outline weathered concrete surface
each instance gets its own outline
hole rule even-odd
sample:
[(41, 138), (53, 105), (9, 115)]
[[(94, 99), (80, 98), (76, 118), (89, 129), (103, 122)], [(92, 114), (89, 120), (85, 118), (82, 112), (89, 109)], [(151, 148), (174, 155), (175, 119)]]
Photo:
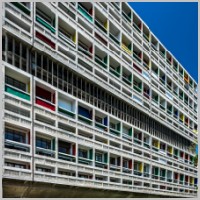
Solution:
[(21, 197), (28, 198), (135, 198), (133, 197), (142, 198), (153, 198), (166, 197), (168, 196), (163, 196), (148, 194), (134, 193), (118, 191), (106, 190), (90, 188), (80, 187), (76, 187), (64, 185), (58, 185), (45, 183), (33, 182), (26, 182), (17, 180), (3, 179), (3, 197), (6, 198), (17, 198)]

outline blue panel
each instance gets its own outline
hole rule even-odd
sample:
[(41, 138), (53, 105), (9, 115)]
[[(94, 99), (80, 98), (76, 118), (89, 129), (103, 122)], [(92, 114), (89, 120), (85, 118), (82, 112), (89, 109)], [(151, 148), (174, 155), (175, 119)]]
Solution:
[(78, 108), (78, 114), (79, 114), (87, 118), (91, 118), (91, 114), (90, 114), (89, 110), (86, 109), (80, 106)]
[(108, 117), (105, 117), (103, 120), (104, 125), (107, 126), (108, 126)]

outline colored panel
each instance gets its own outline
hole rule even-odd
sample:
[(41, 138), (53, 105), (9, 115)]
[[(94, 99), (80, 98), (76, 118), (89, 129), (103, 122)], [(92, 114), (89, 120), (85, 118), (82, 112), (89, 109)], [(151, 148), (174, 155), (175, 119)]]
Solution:
[(90, 111), (85, 108), (84, 108), (80, 106), (78, 106), (78, 114), (79, 114), (87, 118), (91, 118)]
[(93, 159), (93, 150), (91, 148), (89, 151), (89, 159), (93, 160), (91, 159)]
[(38, 22), (48, 29), (53, 33), (55, 33), (55, 28), (53, 27), (48, 23), (40, 17), (38, 16), (36, 16), (36, 21)]
[(93, 18), (91, 16), (87, 11), (85, 8), (83, 8), (79, 3), (78, 6), (78, 11), (87, 19), (91, 22), (93, 22)]
[(54, 43), (49, 39), (47, 37), (36, 31), (36, 37), (38, 38), (50, 46), (54, 49), (55, 49), (55, 43)]
[(5, 91), (11, 94), (19, 97), (26, 100), (30, 101), (30, 95), (27, 94), (22, 92), (22, 91), (17, 90), (17, 89), (12, 88), (8, 86), (5, 86)]
[(104, 163), (108, 163), (108, 154), (106, 152), (104, 155)]
[(36, 104), (40, 105), (49, 109), (53, 111), (55, 111), (55, 106), (54, 106), (51, 104), (46, 102), (39, 99), (36, 99)]

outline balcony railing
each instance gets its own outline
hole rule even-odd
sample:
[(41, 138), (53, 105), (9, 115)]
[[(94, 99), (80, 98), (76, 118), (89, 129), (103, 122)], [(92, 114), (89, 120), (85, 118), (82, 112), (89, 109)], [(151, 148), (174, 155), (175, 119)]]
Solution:
[(30, 101), (30, 95), (27, 93), (19, 89), (12, 86), (6, 84), (5, 87), (5, 91), (11, 94), (26, 100)]
[(91, 119), (79, 114), (78, 117), (78, 119), (86, 123), (91, 125), (92, 124), (92, 120)]
[(114, 35), (110, 33), (109, 36), (115, 43), (119, 45), (120, 43), (118, 39), (117, 39), (115, 35), (114, 37)]
[(134, 52), (133, 53), (133, 58), (137, 59), (136, 60), (136, 61), (141, 62), (141, 58)]
[(14, 141), (13, 140), (5, 139), (5, 147), (7, 148), (19, 150), (27, 152), (31, 151), (30, 150), (30, 145), (28, 144), (23, 143)]
[(40, 105), (41, 106), (45, 107), (53, 111), (55, 111), (55, 105), (51, 102), (47, 100), (41, 98), (37, 96), (36, 99), (36, 104)]
[(131, 22), (131, 17), (127, 15), (124, 11), (122, 11), (122, 15), (130, 22)]
[(79, 3), (78, 6), (78, 10), (85, 18), (91, 22), (93, 22), (93, 18), (85, 8), (83, 8)]
[(133, 27), (137, 29), (136, 30), (140, 33), (141, 33), (141, 30), (138, 26), (138, 25), (133, 22)]
[(25, 13), (25, 14), (30, 15), (31, 12), (30, 9), (26, 7), (26, 6), (19, 2), (10, 2), (17, 7), (19, 9)]
[(104, 61), (103, 63), (103, 60), (102, 60), (96, 56), (95, 57), (95, 62), (96, 62), (104, 68), (107, 69), (107, 65)]
[(36, 21), (40, 23), (42, 25), (48, 29), (53, 33), (55, 33), (55, 28), (50, 24), (42, 18), (40, 16), (36, 15)]
[(58, 158), (63, 160), (72, 161), (70, 162), (75, 162), (76, 158), (74, 155), (67, 154), (60, 152), (58, 154)]
[(107, 30), (99, 21), (95, 19), (95, 25), (99, 28), (105, 33), (107, 34)]
[(126, 45), (122, 43), (121, 46), (121, 48), (125, 51), (126, 51), (130, 56), (132, 52), (131, 51)]
[(74, 118), (75, 117), (75, 113), (62, 107), (58, 106), (58, 111), (69, 116)]
[(133, 84), (132, 83), (130, 79), (129, 81), (129, 77), (122, 76), (122, 80), (129, 85)]
[(79, 45), (78, 47), (78, 51), (82, 52), (82, 53), (91, 58), (92, 58), (92, 56), (91, 52), (88, 52), (90, 51), (85, 49)]
[(51, 157), (55, 157), (55, 151), (51, 149), (47, 149), (39, 147), (36, 147), (36, 154), (47, 156)]
[(59, 31), (58, 34), (59, 39), (60, 38), (73, 47), (75, 47), (75, 43), (68, 37), (66, 35)]
[(113, 74), (118, 77), (120, 77), (120, 73), (116, 70), (118, 69), (115, 69), (110, 66), (110, 67), (109, 71)]

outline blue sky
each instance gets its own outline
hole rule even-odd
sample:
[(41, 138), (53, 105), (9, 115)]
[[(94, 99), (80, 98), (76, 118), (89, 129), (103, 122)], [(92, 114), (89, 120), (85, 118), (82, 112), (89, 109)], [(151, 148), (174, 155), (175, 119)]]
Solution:
[(182, 3), (176, 2), (129, 2), (131, 6), (142, 19), (161, 42), (169, 50), (197, 82), (198, 78), (198, 26), (198, 3), (190, 2), (191, 3), (181, 2)]

